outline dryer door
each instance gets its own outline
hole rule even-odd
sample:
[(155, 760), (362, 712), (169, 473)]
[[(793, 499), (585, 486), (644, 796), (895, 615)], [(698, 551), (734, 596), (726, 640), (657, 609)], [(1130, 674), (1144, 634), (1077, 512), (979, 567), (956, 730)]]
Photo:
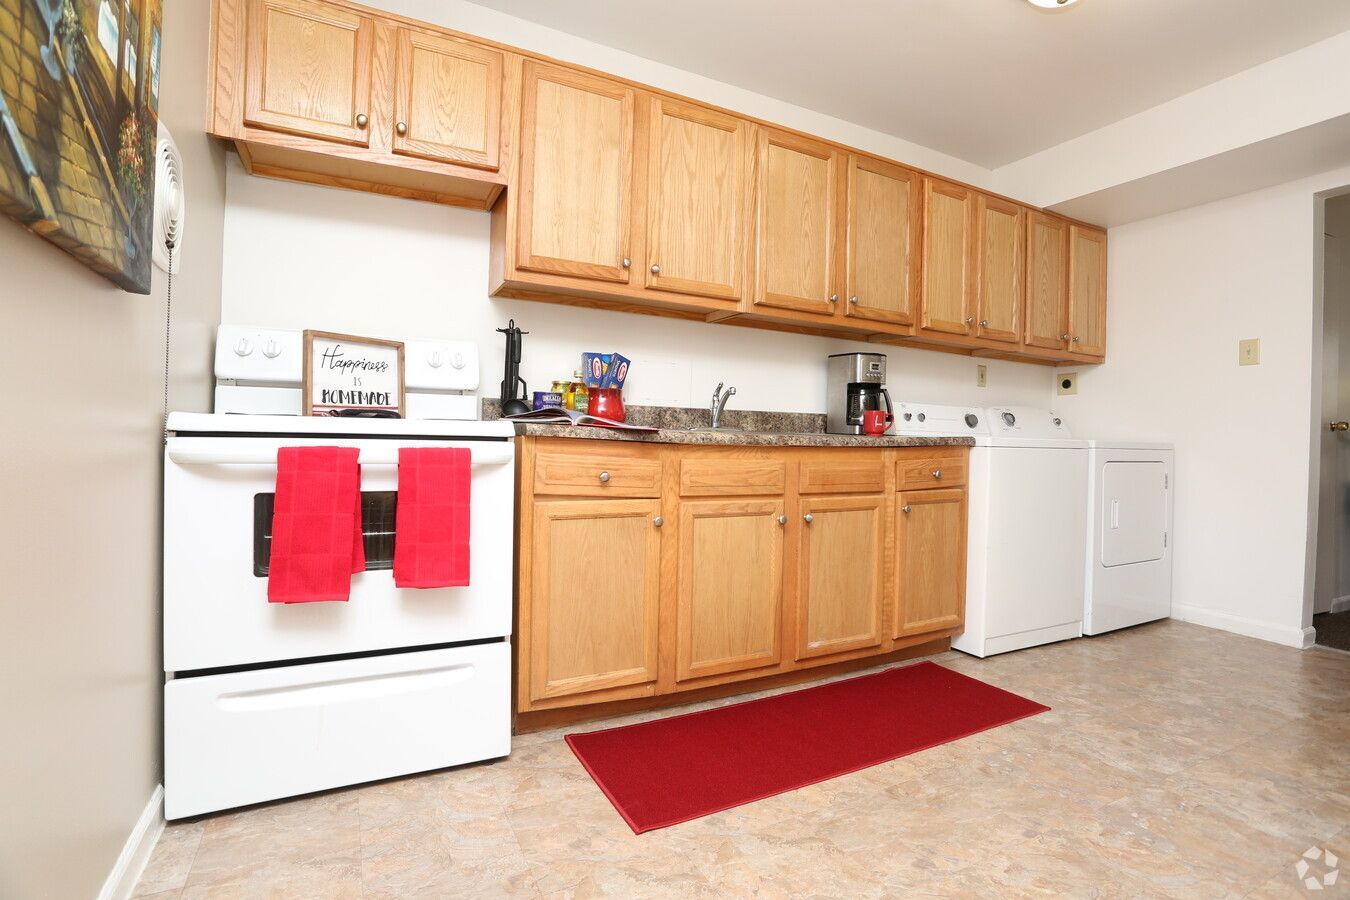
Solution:
[(1106, 567), (1135, 564), (1161, 559), (1165, 553), (1166, 509), (1165, 464), (1161, 461), (1110, 461), (1102, 465), (1100, 506), (1101, 564)]

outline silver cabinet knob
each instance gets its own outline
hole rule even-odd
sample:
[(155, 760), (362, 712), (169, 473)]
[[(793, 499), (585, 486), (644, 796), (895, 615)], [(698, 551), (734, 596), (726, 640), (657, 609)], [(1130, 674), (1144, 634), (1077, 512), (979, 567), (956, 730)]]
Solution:
[(940, 479), (943, 473), (941, 469), (936, 469), (931, 472), (933, 479)]
[(811, 523), (814, 519), (813, 515), (809, 513), (803, 516), (803, 520), (807, 523)]
[(1080, 337), (1078, 336), (1073, 336), (1071, 340), (1073, 344), (1074, 343), (1079, 343), (1080, 341)]
[(832, 294), (828, 297), (828, 301), (833, 304), (838, 301), (838, 294)]
[(601, 483), (605, 483), (609, 482), (611, 476), (608, 471), (602, 471), (599, 475), (599, 480)]
[(369, 121), (368, 116), (364, 114), (358, 114), (355, 119), (355, 123), (358, 128), (365, 128)]
[(990, 325), (987, 319), (982, 319), (979, 324), (981, 328), (986, 328)]
[(860, 301), (857, 295), (854, 295), (849, 298), (849, 304), (856, 304)]
[(656, 527), (660, 527), (664, 524), (664, 520), (662, 516), (656, 516), (653, 520), (653, 525)]
[(1070, 339), (1070, 335), (1067, 333), (1063, 333), (1060, 337), (1060, 341), (1067, 341)]
[(787, 517), (784, 515), (779, 515), (777, 518), (778, 524), (783, 525), (787, 524)]
[(625, 256), (622, 260), (622, 265), (625, 269), (631, 267), (631, 259)]
[(650, 269), (652, 274), (660, 274), (660, 266), (657, 264), (653, 264)]
[(403, 136), (407, 134), (408, 130), (408, 126), (402, 122), (398, 122), (396, 125), (396, 131), (398, 135)]
[(974, 317), (967, 317), (964, 321), (967, 326), (968, 326), (974, 323)]
[(907, 514), (911, 513), (911, 507), (907, 504), (901, 508), (902, 513)]

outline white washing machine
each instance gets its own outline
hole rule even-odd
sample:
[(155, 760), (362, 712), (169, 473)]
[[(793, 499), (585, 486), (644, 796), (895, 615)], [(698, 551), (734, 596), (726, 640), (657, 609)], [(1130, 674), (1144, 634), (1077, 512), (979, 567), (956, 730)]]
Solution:
[(1081, 636), (1085, 583), (1084, 539), (1088, 499), (1087, 442), (1073, 439), (1066, 425), (1049, 410), (1023, 407), (964, 408), (905, 402), (897, 405), (895, 433), (973, 437), (968, 485), (969, 511), (965, 630), (951, 642), (954, 649), (982, 657)]
[(1175, 451), (1172, 445), (1101, 441), (1088, 441), (1089, 502), (1087, 524), (1085, 603), (1083, 613), (1083, 633), (1093, 635), (1168, 617), (1171, 611), (1172, 560), (1172, 499)]

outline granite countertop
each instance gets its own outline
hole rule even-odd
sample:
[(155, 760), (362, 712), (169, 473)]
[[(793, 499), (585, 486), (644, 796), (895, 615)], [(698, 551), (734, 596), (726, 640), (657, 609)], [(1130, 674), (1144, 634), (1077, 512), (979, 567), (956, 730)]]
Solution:
[[(727, 410), (723, 415), (723, 423), (742, 430), (713, 432), (689, 430), (709, 425), (708, 410), (687, 408), (628, 406), (627, 423), (658, 428), (653, 432), (635, 432), (595, 427), (515, 422), (516, 434), (522, 436), (670, 444), (741, 446), (809, 447), (886, 447), (973, 446), (973, 439), (965, 437), (908, 436), (889, 434), (879, 437), (827, 433), (825, 415), (735, 410)], [(496, 400), (483, 400), (483, 419), (500, 418)]]

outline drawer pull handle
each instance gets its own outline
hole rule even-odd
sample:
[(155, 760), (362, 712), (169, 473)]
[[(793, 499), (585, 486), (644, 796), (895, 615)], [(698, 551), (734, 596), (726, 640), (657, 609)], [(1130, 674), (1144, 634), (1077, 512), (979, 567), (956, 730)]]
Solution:
[(909, 514), (911, 511), (911, 506), (907, 504), (902, 507), (901, 511), (905, 514)]
[(941, 479), (943, 473), (941, 469), (936, 469), (931, 472), (933, 479)]
[(610, 473), (607, 471), (602, 471), (599, 475), (599, 481), (602, 483), (608, 483), (610, 480)]
[(664, 524), (664, 520), (662, 516), (656, 516), (653, 520), (653, 525), (659, 528)]
[(813, 515), (809, 513), (803, 516), (804, 522), (809, 523), (813, 522), (814, 518)]

